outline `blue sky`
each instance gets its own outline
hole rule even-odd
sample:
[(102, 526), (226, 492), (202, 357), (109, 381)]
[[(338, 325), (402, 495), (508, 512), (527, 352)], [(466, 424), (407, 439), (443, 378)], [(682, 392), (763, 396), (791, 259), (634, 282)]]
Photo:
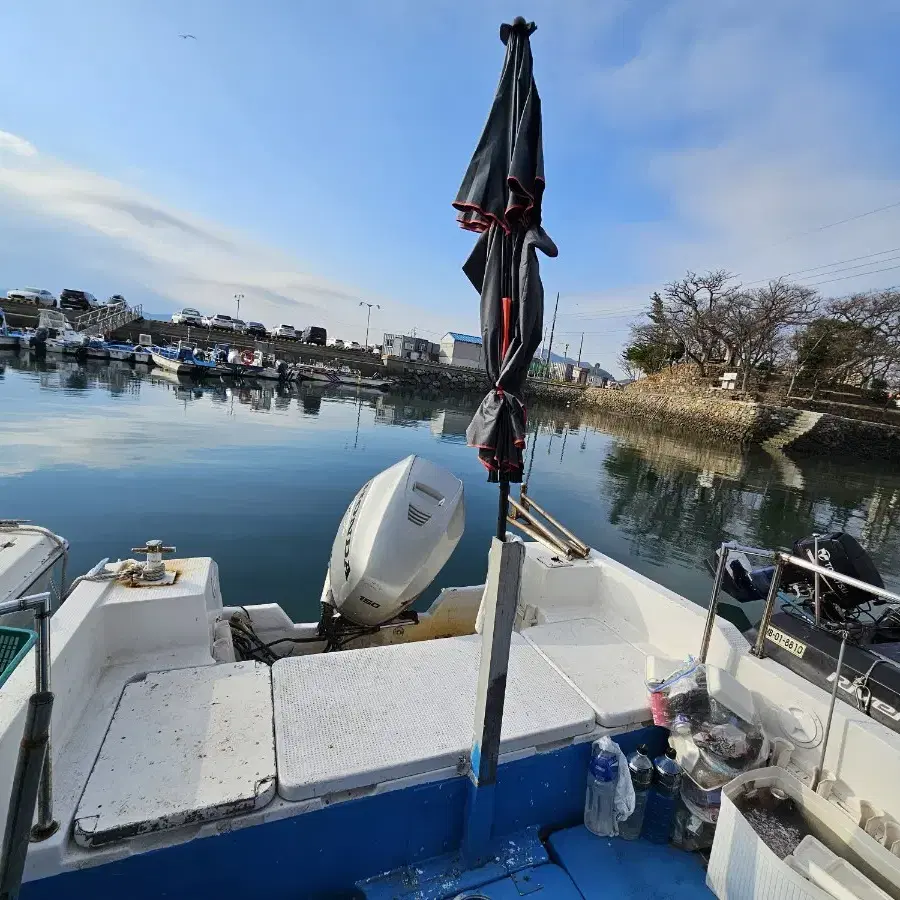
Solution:
[[(824, 226), (900, 200), (900, 144), (895, 104), (900, 82), (900, 6), (888, 0), (757, 0), (681, 0), (534, 2), (520, 9), (493, 2), (385, 0), (379, 3), (116, 2), (48, 0), (40, 4), (3, 4), (0, 25), (7, 51), (0, 72), (0, 286), (80, 287), (101, 295), (120, 292), (154, 312), (187, 305), (231, 313), (233, 293), (244, 292), (243, 317), (299, 325), (321, 323), (339, 337), (361, 340), (365, 326), (359, 300), (380, 303), (371, 320), (374, 332), (416, 329), (435, 338), (448, 329), (477, 332), (478, 299), (460, 271), (473, 237), (457, 228), (450, 204), (482, 127), (503, 59), (497, 25), (520, 12), (539, 23), (533, 42), (537, 81), (543, 98), (547, 183), (545, 225), (561, 252), (541, 267), (548, 296), (562, 293), (555, 349), (575, 355), (583, 331), (586, 358), (613, 369), (629, 320), (654, 288), (688, 268), (727, 267), (748, 281), (811, 268), (802, 277), (836, 294), (900, 281), (900, 206), (822, 230)], [(824, 265), (867, 256), (859, 269)]]

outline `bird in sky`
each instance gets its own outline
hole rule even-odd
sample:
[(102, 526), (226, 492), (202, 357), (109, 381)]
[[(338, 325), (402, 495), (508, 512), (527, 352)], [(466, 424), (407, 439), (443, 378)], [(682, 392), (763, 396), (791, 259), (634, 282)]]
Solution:
[(196, 36), (192, 34), (188, 33), (184, 34), (179, 34), (180, 39), (190, 39), (197, 40)]

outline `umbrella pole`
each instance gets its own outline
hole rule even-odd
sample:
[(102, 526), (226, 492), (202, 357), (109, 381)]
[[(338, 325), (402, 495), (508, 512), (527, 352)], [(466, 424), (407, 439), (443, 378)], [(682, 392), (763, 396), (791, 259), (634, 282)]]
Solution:
[(501, 541), (505, 541), (508, 511), (509, 485), (508, 479), (501, 475), (499, 495), (499, 500), (497, 526), (497, 538)]

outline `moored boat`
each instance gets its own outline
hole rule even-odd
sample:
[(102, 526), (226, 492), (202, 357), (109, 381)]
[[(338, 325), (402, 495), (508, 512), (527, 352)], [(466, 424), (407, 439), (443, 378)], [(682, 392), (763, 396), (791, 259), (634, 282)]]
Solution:
[(154, 346), (150, 348), (150, 356), (154, 365), (176, 374), (188, 374), (198, 377), (214, 374), (217, 367), (214, 361), (198, 359), (191, 347), (179, 345), (168, 347)]
[[(553, 539), (492, 541), (485, 584), (445, 589), (424, 613), (410, 610), (457, 546), (465, 524), (462, 485), (450, 472), (411, 456), (367, 482), (351, 502), (335, 536), (318, 622), (294, 623), (279, 605), (230, 595), (211, 558), (163, 559), (161, 542), (147, 543), (147, 563), (121, 563), (83, 579), (49, 623), (53, 679), (61, 686), (53, 713), (53, 806), (39, 809), (38, 826), (48, 814), (59, 826), (29, 846), (26, 896), (113, 898), (124, 882), (138, 900), (185, 893), (199, 899), (252, 890), (266, 861), (267, 891), (276, 897), (586, 897), (644, 871), (642, 884), (673, 890), (672, 897), (707, 896), (702, 864), (687, 853), (638, 841), (592, 837), (581, 826), (592, 739), (611, 736), (626, 754), (643, 742), (653, 756), (665, 749), (666, 731), (648, 725), (657, 713), (646, 690), (646, 673), (703, 651), (708, 670), (766, 734), (765, 760), (794, 785), (820, 781), (819, 797), (866, 848), (867, 873), (883, 888), (897, 886), (890, 850), (871, 836), (876, 824), (891, 836), (900, 821), (900, 736), (853, 703), (830, 704), (830, 694), (751, 645), (732, 625), (564, 533)], [(24, 660), (9, 679), (0, 708), (0, 769), (10, 782), (26, 704), (34, 684), (34, 666)], [(309, 850), (302, 867), (273, 865), (299, 843)], [(503, 684), (502, 729), (490, 701)], [(715, 837), (729, 847), (740, 839), (729, 831)]]
[(106, 346), (110, 359), (119, 361), (130, 362), (134, 361), (134, 352), (135, 348), (129, 344), (113, 343), (107, 342)]

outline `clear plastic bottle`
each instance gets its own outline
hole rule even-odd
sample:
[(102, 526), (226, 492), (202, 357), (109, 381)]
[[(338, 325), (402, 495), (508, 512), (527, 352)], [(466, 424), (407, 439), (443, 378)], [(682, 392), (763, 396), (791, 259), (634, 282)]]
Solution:
[(619, 826), (619, 835), (626, 840), (634, 840), (640, 837), (643, 823), (648, 796), (653, 779), (654, 771), (653, 761), (649, 757), (646, 745), (640, 745), (635, 753), (631, 754), (628, 759), (628, 767), (635, 793), (635, 803), (634, 812), (623, 822)]
[(619, 773), (619, 758), (615, 750), (604, 746), (604, 738), (594, 742), (588, 771), (584, 817), (585, 827), (596, 835), (607, 837), (617, 834), (615, 802), (616, 787)]
[(675, 815), (680, 794), (681, 769), (675, 759), (676, 755), (674, 748), (669, 748), (664, 755), (657, 758), (654, 762), (654, 782), (648, 796), (644, 818), (642, 836), (652, 842), (662, 844), (668, 843), (672, 834)]

